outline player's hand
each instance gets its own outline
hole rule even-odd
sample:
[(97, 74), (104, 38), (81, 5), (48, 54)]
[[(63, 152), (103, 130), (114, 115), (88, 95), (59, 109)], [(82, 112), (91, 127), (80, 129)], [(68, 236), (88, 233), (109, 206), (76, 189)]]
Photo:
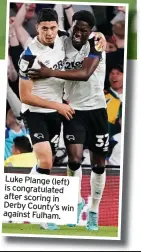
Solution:
[(38, 79), (51, 77), (51, 72), (52, 70), (44, 65), (42, 62), (38, 61), (39, 66), (40, 64), (40, 69), (29, 68), (28, 71), (28, 72), (27, 74), (29, 78), (35, 80), (33, 79)]
[(105, 51), (106, 49), (106, 40), (104, 35), (100, 32), (95, 32), (95, 36), (94, 39), (96, 40), (96, 44), (94, 45), (96, 45), (96, 49), (99, 51)]
[(57, 109), (58, 113), (62, 115), (68, 120), (72, 119), (73, 118), (73, 114), (76, 112), (70, 107), (72, 106), (65, 104), (58, 104), (58, 108)]

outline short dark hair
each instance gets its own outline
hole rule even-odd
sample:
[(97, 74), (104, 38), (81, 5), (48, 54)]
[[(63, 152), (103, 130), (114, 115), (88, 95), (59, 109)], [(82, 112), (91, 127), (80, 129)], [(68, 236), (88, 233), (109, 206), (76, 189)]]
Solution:
[(118, 70), (118, 71), (123, 73), (123, 65), (119, 64), (118, 65), (114, 65), (111, 69), (112, 72), (113, 69)]
[(32, 152), (32, 149), (31, 144), (28, 138), (29, 137), (23, 136), (19, 136), (21, 137), (16, 137), (13, 141), (16, 148), (20, 150), (21, 153), (25, 153)]
[(82, 11), (79, 11), (75, 13), (74, 14), (72, 18), (72, 21), (79, 20), (79, 21), (83, 21), (87, 23), (88, 23), (91, 28), (95, 25), (95, 20), (94, 16), (91, 12), (84, 10), (80, 10)]
[(37, 24), (41, 23), (39, 22), (48, 21), (56, 21), (57, 24), (58, 22), (58, 15), (56, 11), (52, 8), (42, 8), (37, 14)]

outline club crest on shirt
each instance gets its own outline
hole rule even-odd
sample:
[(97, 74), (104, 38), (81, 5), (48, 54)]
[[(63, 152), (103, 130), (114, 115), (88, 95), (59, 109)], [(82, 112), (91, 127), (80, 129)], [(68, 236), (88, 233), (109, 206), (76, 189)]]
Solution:
[(30, 62), (23, 59), (21, 59), (20, 64), (19, 66), (21, 71), (26, 71), (28, 67), (29, 63)]

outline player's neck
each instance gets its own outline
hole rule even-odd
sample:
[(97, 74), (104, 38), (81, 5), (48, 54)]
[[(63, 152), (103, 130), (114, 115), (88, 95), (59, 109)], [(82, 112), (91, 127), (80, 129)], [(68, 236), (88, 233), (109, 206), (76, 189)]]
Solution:
[(83, 46), (83, 45), (78, 44), (78, 45), (73, 43), (73, 42), (72, 40), (72, 44), (75, 49), (79, 51), (80, 51)]
[(49, 47), (53, 48), (54, 44), (53, 42), (53, 44), (49, 44), (45, 43), (42, 39), (39, 38), (39, 36), (37, 36), (37, 40), (40, 41), (38, 42), (45, 46), (49, 46)]
[(74, 48), (79, 51), (81, 50), (82, 46), (73, 45)]

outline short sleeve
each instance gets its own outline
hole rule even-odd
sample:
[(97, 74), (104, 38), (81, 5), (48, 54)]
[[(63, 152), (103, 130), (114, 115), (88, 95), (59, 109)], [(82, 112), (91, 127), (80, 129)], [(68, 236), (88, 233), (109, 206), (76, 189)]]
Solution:
[(89, 39), (90, 47), (90, 51), (88, 56), (89, 58), (93, 58), (98, 57), (100, 60), (102, 56), (102, 51), (98, 51), (96, 44), (97, 41), (94, 40), (94, 36), (93, 38)]
[(28, 46), (27, 49), (21, 54), (20, 59), (18, 65), (19, 63), (19, 74), (20, 78), (27, 80), (29, 79), (27, 75), (28, 69), (32, 67), (35, 59), (36, 57), (36, 56), (32, 54), (31, 50), (30, 50)]

